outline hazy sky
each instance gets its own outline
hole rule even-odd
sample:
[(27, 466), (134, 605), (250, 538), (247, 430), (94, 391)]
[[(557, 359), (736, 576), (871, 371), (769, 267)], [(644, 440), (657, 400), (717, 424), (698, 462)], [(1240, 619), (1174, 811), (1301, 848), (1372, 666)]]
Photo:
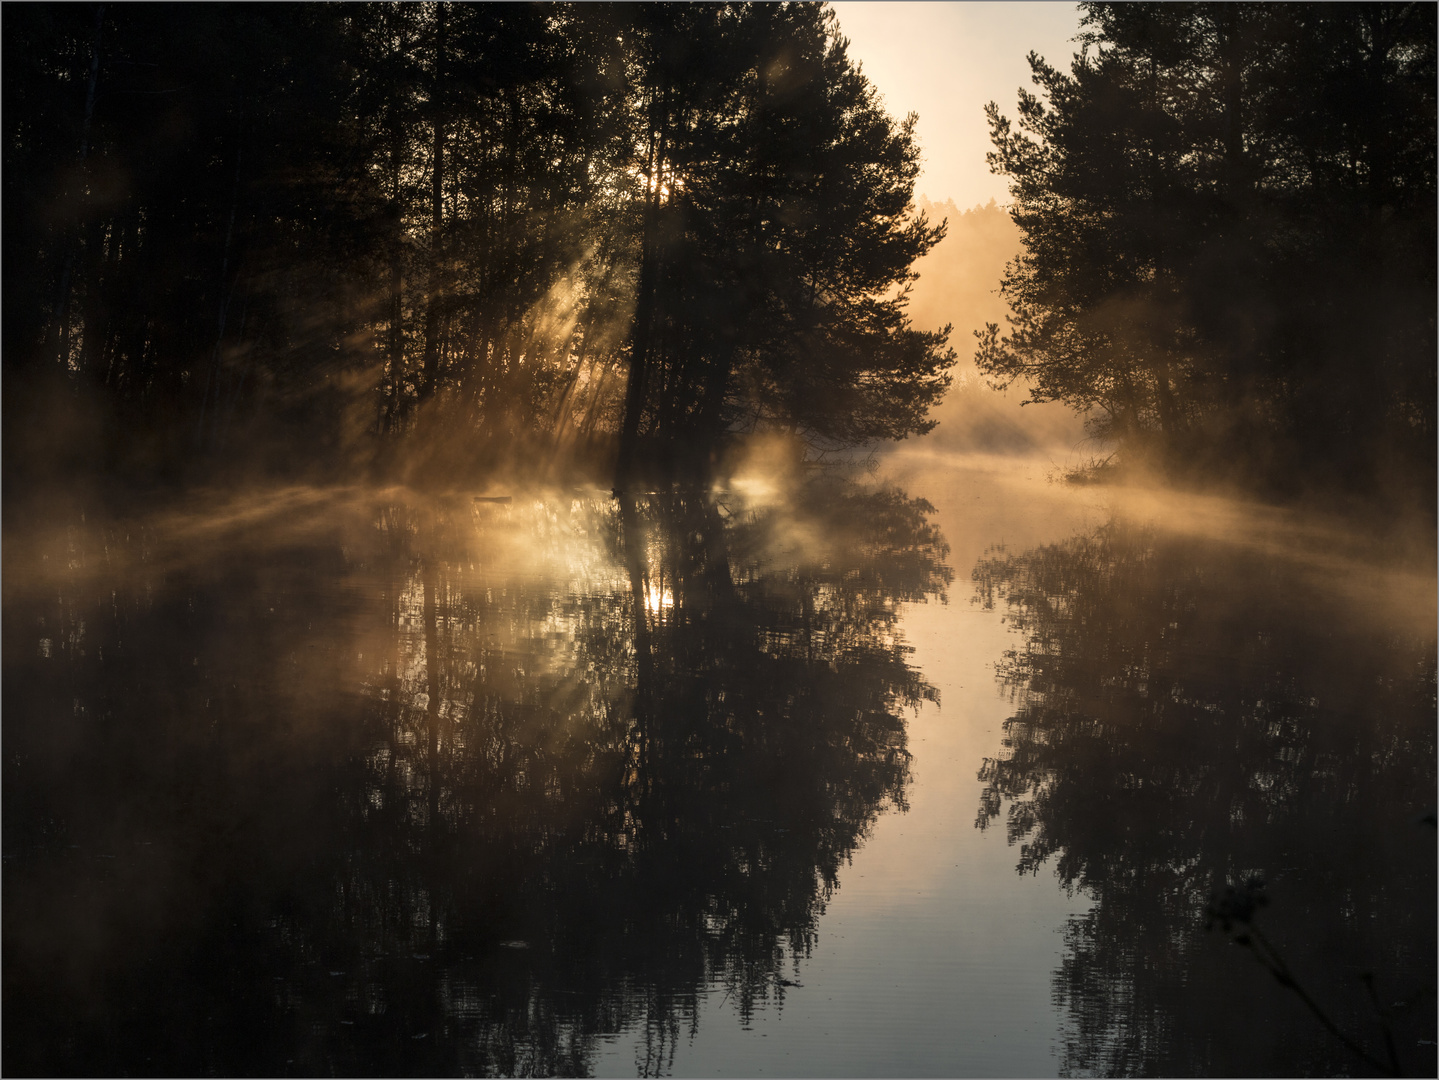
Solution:
[(951, 197), (962, 210), (994, 199), (1007, 202), (1006, 182), (990, 174), (984, 158), (990, 146), (983, 105), (995, 100), (1005, 115), (1014, 118), (1018, 87), (1033, 89), (1026, 57), (1031, 49), (1063, 69), (1078, 47), (1070, 41), (1078, 32), (1079, 11), (1074, 3), (1018, 2), (834, 2), (842, 31), (851, 40), (851, 57), (862, 62), (865, 73), (881, 92), (892, 116), (919, 113), (919, 134), (924, 153), (924, 169), (916, 190), (937, 202)]

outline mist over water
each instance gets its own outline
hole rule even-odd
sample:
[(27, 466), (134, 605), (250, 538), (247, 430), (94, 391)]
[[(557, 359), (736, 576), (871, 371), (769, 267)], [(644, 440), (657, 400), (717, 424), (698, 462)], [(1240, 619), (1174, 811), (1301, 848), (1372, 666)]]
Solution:
[(746, 1013), (782, 997), (844, 863), (879, 814), (904, 803), (909, 771), (903, 715), (933, 693), (907, 661), (896, 623), (899, 603), (944, 590), (943, 546), (919, 505), (890, 490), (802, 495), (787, 515), (728, 492), (621, 500), (585, 493), (495, 503), (299, 490), (193, 507), (143, 520), (77, 522), (27, 546), (6, 543), (7, 985), (7, 1067), (23, 1071), (259, 1072), (581, 1072), (598, 1035), (638, 1024), (664, 1047), (711, 983), (721, 981)]
[(995, 1075), (1104, 1072), (1352, 1071), (1353, 1057), (1242, 949), (1203, 925), (1206, 898), (1226, 883), (1262, 875), (1272, 900), (1259, 919), (1327, 1015), (1376, 1055), (1383, 1033), (1357, 972), (1372, 971), (1406, 1072), (1432, 1064), (1432, 829), (1416, 821), (1433, 802), (1434, 577), (1422, 558), (1338, 532), (1332, 520), (1214, 497), (1054, 483), (1049, 455), (961, 455), (922, 442), (887, 456), (867, 483), (760, 472), (761, 452), (723, 488), (621, 498), (594, 491), (513, 492), (508, 503), (389, 490), (296, 488), (196, 497), (141, 513), (6, 523), (5, 566), (6, 1069), (42, 1072), (724, 1073)]

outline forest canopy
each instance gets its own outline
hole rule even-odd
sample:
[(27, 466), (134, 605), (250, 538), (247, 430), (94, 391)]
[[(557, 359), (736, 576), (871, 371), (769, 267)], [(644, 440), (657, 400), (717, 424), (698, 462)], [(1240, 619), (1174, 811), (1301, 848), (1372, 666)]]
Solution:
[(1435, 6), (1415, 3), (1295, 4), (1084, 3), (1080, 52), (1067, 73), (1030, 54), (1038, 94), (1021, 91), (1016, 124), (991, 103), (992, 169), (1010, 180), (1013, 216), (1024, 235), (1024, 252), (1007, 270), (1001, 289), (1011, 308), (1007, 331), (995, 323), (980, 333), (976, 362), (996, 384), (1029, 381), (1033, 398), (1097, 411), (1096, 433), (1125, 451), (1144, 453), (1177, 471), (1230, 474), (1283, 490), (1312, 482), (1363, 491), (1392, 486), (1434, 498), (1436, 371), (1435, 298)]
[(621, 470), (699, 464), (737, 432), (779, 431), (820, 450), (923, 432), (950, 378), (946, 333), (912, 329), (904, 308), (912, 264), (944, 235), (911, 201), (920, 158), (913, 116), (895, 121), (849, 55), (834, 14), (821, 4), (436, 4), (17, 5), (4, 10), (7, 469), (107, 463), (162, 476), (257, 455), (274, 468), (375, 466), (390, 474), (471, 472), (510, 463), (620, 459)]

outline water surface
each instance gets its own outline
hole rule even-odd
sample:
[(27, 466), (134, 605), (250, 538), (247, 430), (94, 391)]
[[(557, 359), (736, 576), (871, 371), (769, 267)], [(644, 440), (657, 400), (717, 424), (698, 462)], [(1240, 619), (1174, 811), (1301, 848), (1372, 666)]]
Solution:
[(1386, 1061), (1385, 1026), (1405, 1072), (1433, 1070), (1434, 958), (1434, 768), (1433, 574), (1315, 520), (1231, 503), (1052, 486), (1037, 463), (915, 455), (892, 457), (879, 480), (612, 497), (600, 492), (515, 493), (510, 504), (389, 492), (295, 489), (206, 497), (122, 515), (89, 506), (19, 529), (7, 514), (4, 587), (5, 1069), (16, 1073), (992, 1075), (1362, 1072), (1366, 1066), (1203, 913), (1214, 888), (1259, 875), (1271, 899), (1258, 918), (1314, 1000), (1361, 1049)]

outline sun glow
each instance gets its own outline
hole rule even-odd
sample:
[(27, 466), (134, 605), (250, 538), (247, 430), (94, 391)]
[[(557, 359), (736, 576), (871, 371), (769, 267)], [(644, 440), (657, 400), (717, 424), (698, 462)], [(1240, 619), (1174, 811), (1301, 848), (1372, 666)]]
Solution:
[(669, 203), (676, 194), (684, 190), (684, 180), (672, 168), (662, 168), (657, 175), (653, 171), (641, 165), (632, 165), (627, 171), (630, 178), (639, 190), (652, 197), (658, 188), (660, 202)]
[(644, 588), (646, 609), (653, 614), (658, 614), (665, 610), (674, 608), (674, 600), (672, 590), (662, 586), (657, 586), (647, 582)]

